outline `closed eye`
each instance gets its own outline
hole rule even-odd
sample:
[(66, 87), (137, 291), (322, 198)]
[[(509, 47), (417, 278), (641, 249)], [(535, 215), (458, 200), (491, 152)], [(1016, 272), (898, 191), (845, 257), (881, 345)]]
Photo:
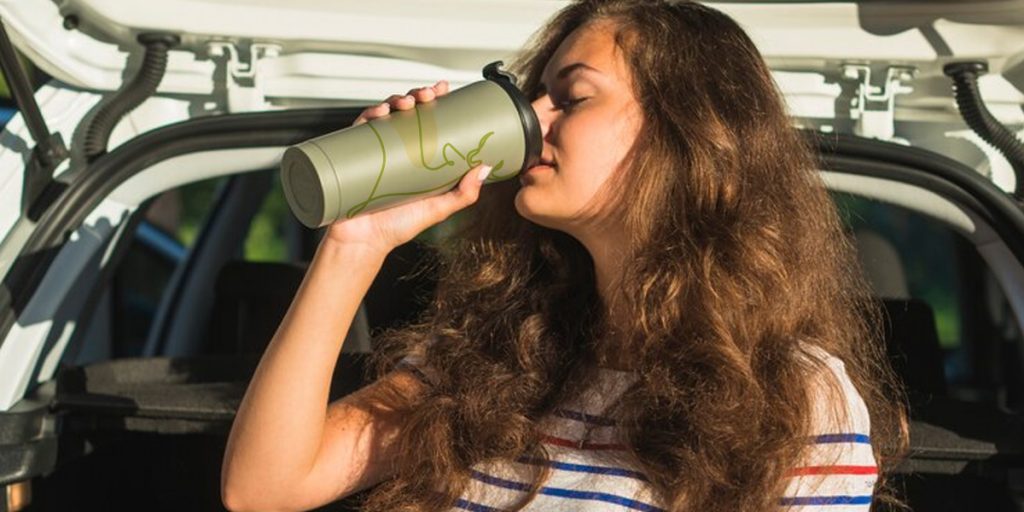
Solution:
[(574, 108), (580, 103), (588, 99), (587, 97), (581, 97), (579, 98), (572, 98), (562, 101), (557, 104), (557, 108), (566, 111), (572, 110)]

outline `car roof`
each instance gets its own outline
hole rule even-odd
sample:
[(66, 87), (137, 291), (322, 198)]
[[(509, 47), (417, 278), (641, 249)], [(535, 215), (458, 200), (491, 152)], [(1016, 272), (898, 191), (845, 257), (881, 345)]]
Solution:
[[(14, 41), (41, 69), (72, 85), (111, 92), (121, 86), (126, 59), (142, 50), (135, 37), (146, 32), (173, 33), (182, 39), (171, 55), (161, 93), (208, 93), (214, 89), (209, 80), (218, 58), (227, 55), (244, 68), (256, 61), (264, 88), (278, 97), (372, 100), (406, 80), (419, 83), (448, 77), (454, 85), (478, 79), (481, 67), (492, 60), (509, 59), (552, 14), (567, 4), (565, 0), (438, 0), (425, 4), (388, 0), (367, 3), (355, 0), (253, 0), (166, 0), (142, 3), (131, 0), (0, 0), (0, 14), (15, 34)], [(842, 74), (841, 63), (912, 67), (920, 80), (943, 79), (941, 66), (950, 60), (981, 59), (989, 64), (990, 74), (983, 79), (982, 90), (992, 103), (1021, 104), (1024, 95), (1024, 0), (918, 1), (873, 1), (851, 2), (788, 2), (770, 1), (706, 2), (732, 16), (748, 31), (774, 70), (818, 73), (833, 81)], [(945, 88), (925, 87), (899, 101), (948, 106), (949, 93)]]

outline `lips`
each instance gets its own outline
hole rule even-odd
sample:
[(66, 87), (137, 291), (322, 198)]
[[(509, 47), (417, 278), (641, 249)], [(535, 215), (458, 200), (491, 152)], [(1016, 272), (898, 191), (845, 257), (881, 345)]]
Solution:
[(539, 171), (554, 171), (557, 165), (551, 157), (546, 155), (541, 155), (540, 159), (535, 164), (520, 174), (520, 182), (524, 184), (532, 182), (533, 174)]
[(539, 162), (533, 166), (529, 167), (525, 172), (529, 172), (543, 169), (554, 170), (554, 166), (552, 164), (541, 162)]

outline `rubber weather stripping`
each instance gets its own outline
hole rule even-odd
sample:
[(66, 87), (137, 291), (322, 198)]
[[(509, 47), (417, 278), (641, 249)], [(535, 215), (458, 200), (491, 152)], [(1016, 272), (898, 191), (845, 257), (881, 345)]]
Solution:
[(31, 151), (25, 169), (21, 212), (36, 221), (41, 212), (38, 202), (48, 188), (53, 189), (53, 173), (57, 166), (68, 158), (69, 153), (61, 135), (57, 132), (51, 133), (48, 128), (34, 96), (34, 91), (19, 61), (1, 18), (0, 21), (0, 65), (18, 109), (36, 145)]
[(171, 34), (147, 33), (138, 35), (137, 40), (146, 48), (142, 64), (137, 73), (110, 98), (108, 102), (96, 112), (85, 132), (83, 146), (86, 159), (91, 162), (106, 152), (110, 136), (117, 123), (127, 114), (155, 93), (166, 71), (169, 50), (180, 43), (180, 37)]
[(19, 252), (0, 287), (0, 347), (4, 342), (11, 328), (34, 294), (60, 249), (91, 211), (118, 186), (133, 175), (162, 161), (184, 154), (216, 150), (289, 146), (351, 124), (363, 108), (343, 107), (326, 109), (303, 109), (208, 116), (175, 123), (146, 132), (100, 156), (88, 166), (88, 172), (77, 173), (67, 188), (44, 214)]
[(853, 174), (872, 176), (917, 185), (971, 209), (990, 224), (1017, 259), (1024, 264), (1024, 211), (1016, 198), (995, 185), (992, 181), (961, 162), (929, 150), (845, 134), (826, 134), (810, 130), (798, 131), (816, 151), (822, 168)]
[(981, 97), (977, 82), (977, 77), (988, 72), (988, 64), (978, 61), (958, 62), (946, 64), (943, 69), (945, 74), (953, 79), (956, 102), (961, 115), (968, 126), (984, 140), (1001, 152), (1007, 159), (1013, 168), (1015, 177), (1015, 189), (1013, 194), (1016, 199), (1024, 201), (1024, 145), (1016, 135), (996, 119), (986, 107)]

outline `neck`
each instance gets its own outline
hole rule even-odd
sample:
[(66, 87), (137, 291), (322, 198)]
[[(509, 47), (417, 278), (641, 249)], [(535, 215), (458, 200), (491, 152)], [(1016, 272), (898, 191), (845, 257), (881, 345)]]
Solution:
[(621, 289), (620, 284), (622, 276), (625, 256), (621, 244), (617, 243), (617, 239), (606, 238), (586, 245), (594, 263), (596, 286), (602, 303), (605, 307), (610, 319), (622, 318), (619, 314), (614, 315), (610, 313), (619, 313), (620, 309), (618, 305), (621, 299)]
[(623, 304), (623, 298), (620, 285), (626, 259), (625, 246), (626, 236), (605, 236), (599, 238), (581, 239), (581, 243), (586, 247), (592, 258), (595, 272), (596, 286), (604, 310), (608, 329), (598, 348), (597, 361), (599, 366), (622, 370), (629, 370), (625, 365), (628, 361), (621, 352), (624, 342), (622, 333), (627, 323), (628, 317)]

